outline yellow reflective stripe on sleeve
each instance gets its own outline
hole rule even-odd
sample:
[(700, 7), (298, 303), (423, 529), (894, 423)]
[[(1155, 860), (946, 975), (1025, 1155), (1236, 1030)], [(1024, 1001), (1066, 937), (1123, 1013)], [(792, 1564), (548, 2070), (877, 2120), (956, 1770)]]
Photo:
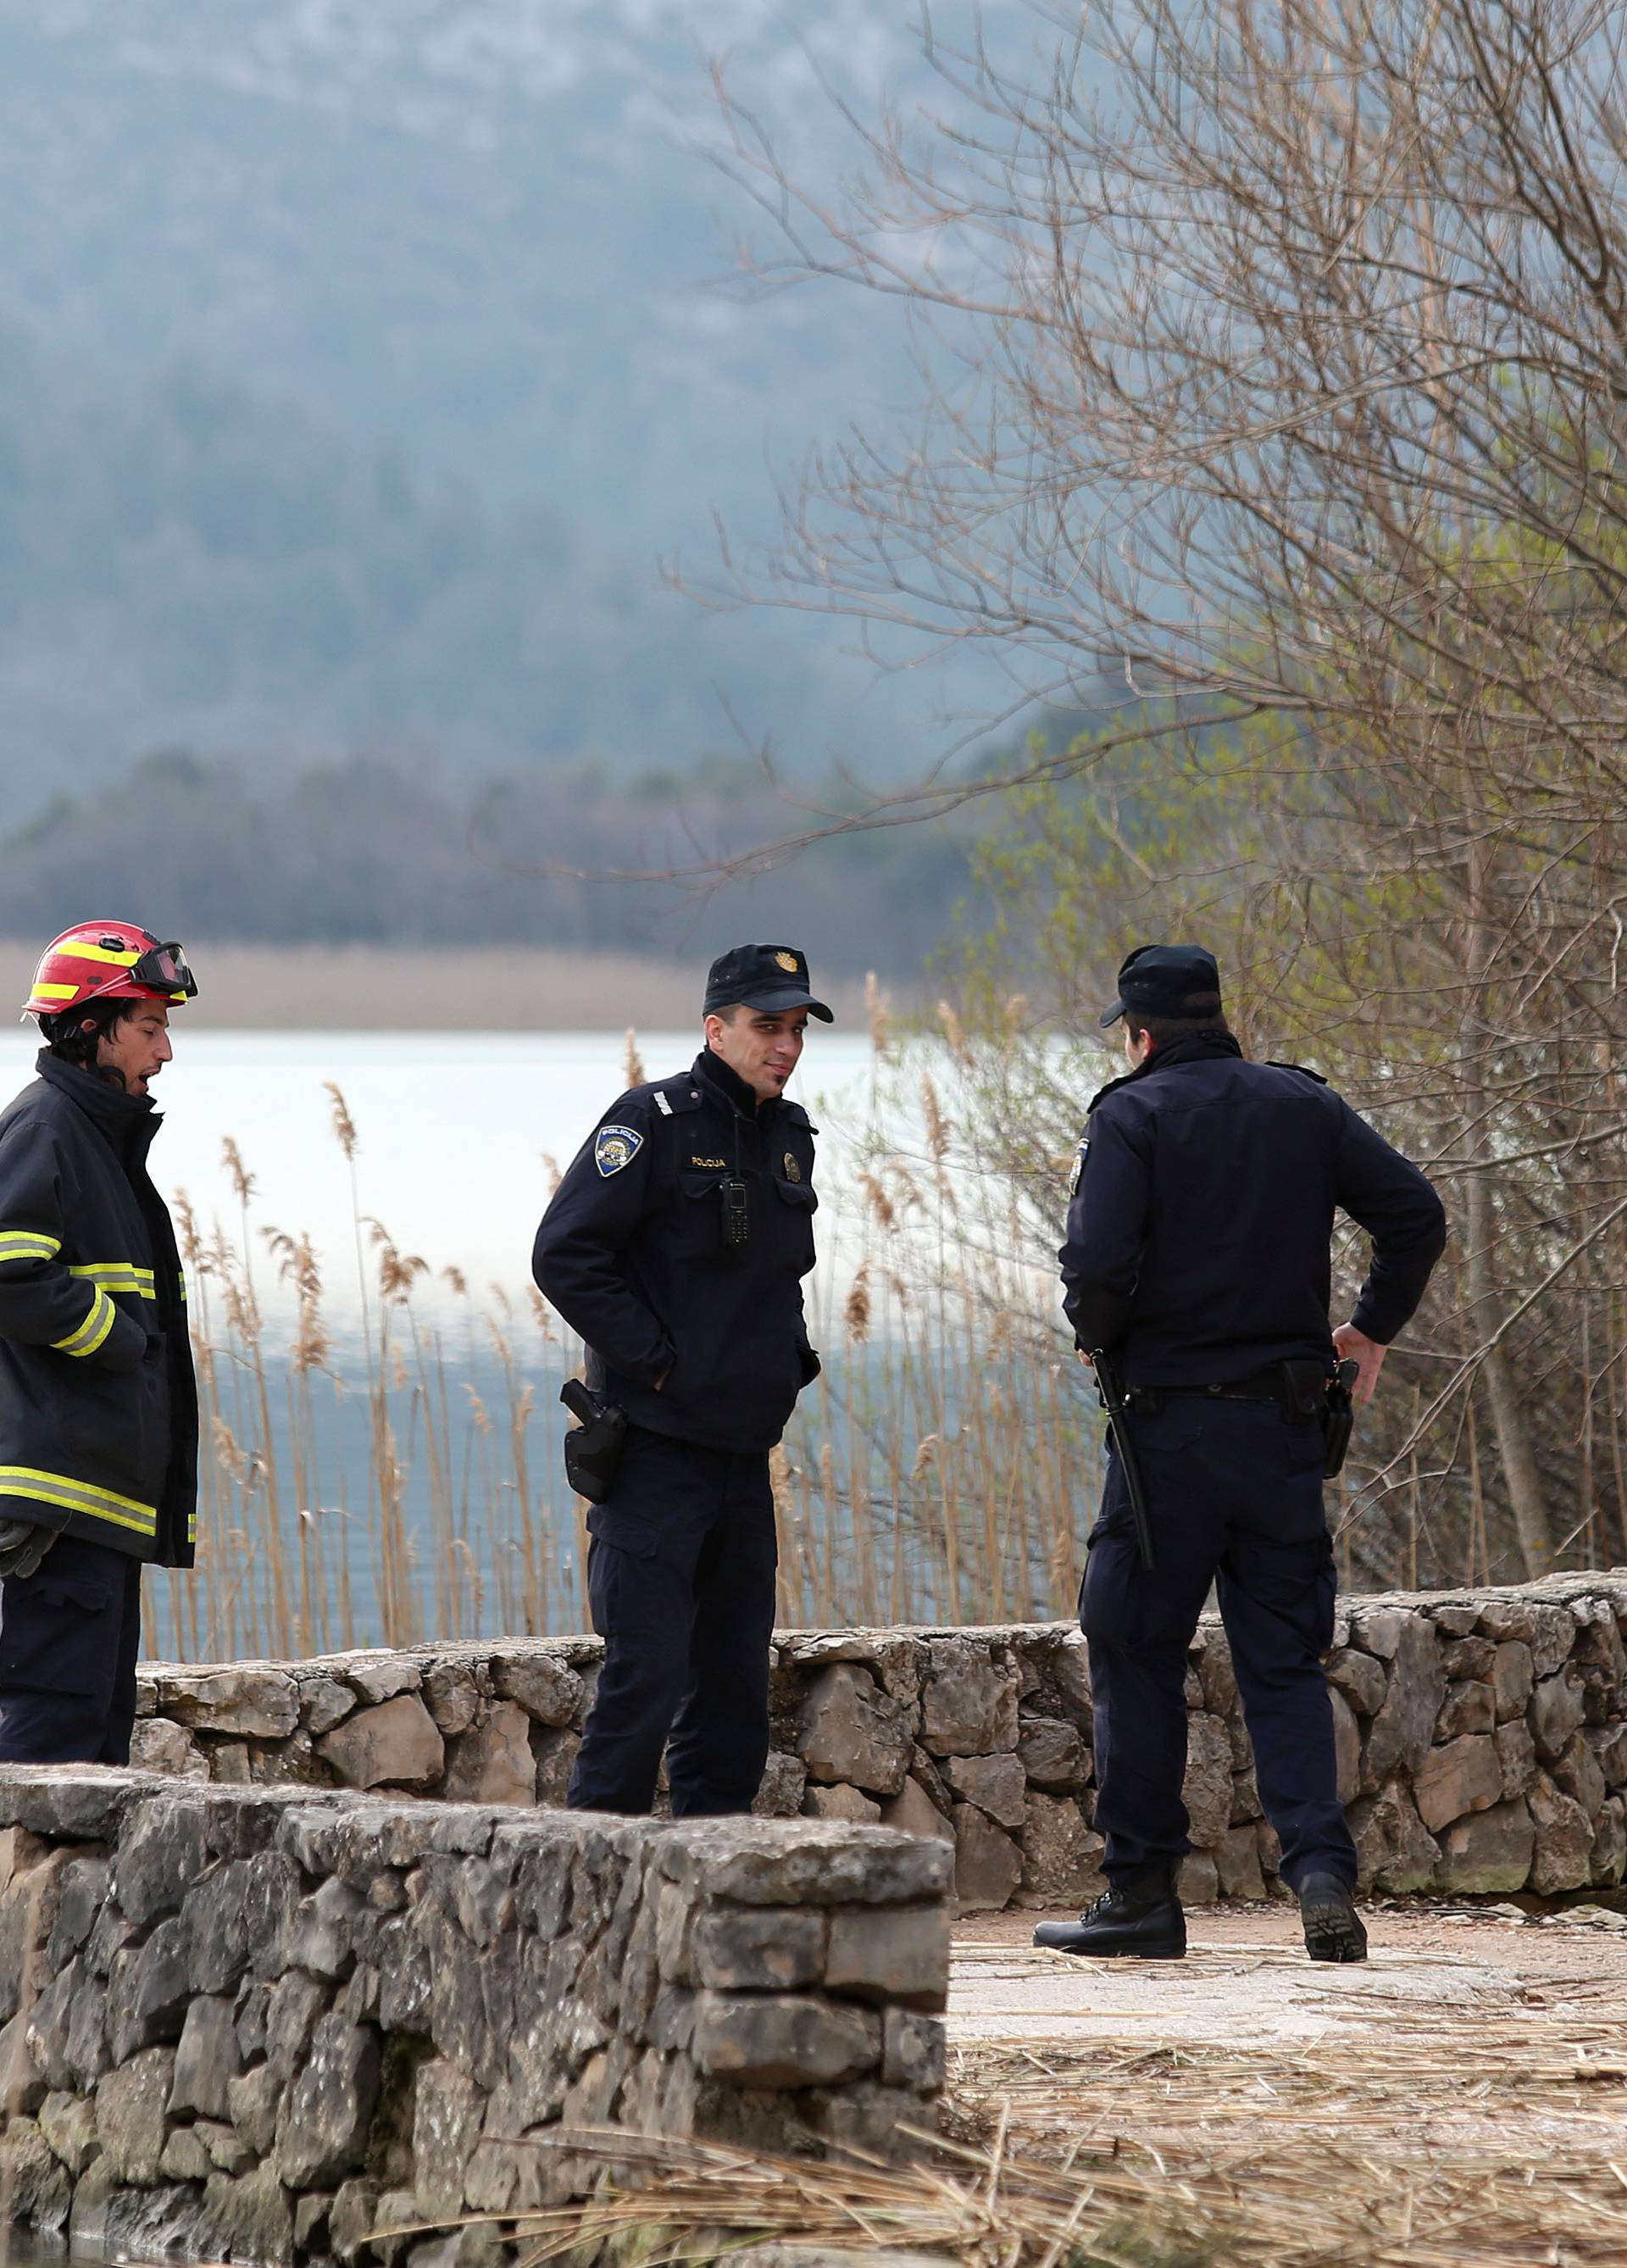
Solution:
[(35, 998), (73, 1000), (81, 989), (78, 985), (38, 983), (33, 986), (32, 996)]
[(179, 1278), (180, 1295), (181, 1300), (184, 1304), (188, 1299), (188, 1291), (184, 1270), (178, 1271)]
[(125, 1261), (70, 1265), (70, 1275), (93, 1282), (107, 1291), (130, 1292), (149, 1300), (156, 1300), (155, 1274), (151, 1269), (144, 1269)]
[(107, 1292), (99, 1286), (94, 1291), (91, 1309), (77, 1329), (53, 1344), (57, 1351), (77, 1357), (90, 1356), (99, 1348), (111, 1330), (117, 1311)]
[(14, 1496), (52, 1504), (146, 1535), (157, 1533), (158, 1508), (70, 1476), (37, 1469), (0, 1466), (0, 1498)]
[(40, 1233), (0, 1229), (0, 1265), (10, 1260), (26, 1259), (50, 1259), (61, 1249), (60, 1241)]
[(65, 957), (81, 958), (101, 964), (122, 967), (132, 967), (140, 956), (137, 952), (108, 949), (85, 940), (70, 939), (59, 943), (53, 950)]

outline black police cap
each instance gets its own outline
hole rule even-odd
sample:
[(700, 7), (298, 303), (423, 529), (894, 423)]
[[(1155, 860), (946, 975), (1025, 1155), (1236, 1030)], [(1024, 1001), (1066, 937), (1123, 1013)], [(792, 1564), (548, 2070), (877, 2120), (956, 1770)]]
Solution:
[(708, 1014), (741, 1004), (764, 1012), (777, 1013), (801, 1008), (827, 1023), (835, 1021), (831, 1009), (811, 995), (806, 957), (791, 946), (758, 944), (732, 947), (710, 964), (703, 1011)]
[(1128, 1007), (1147, 1016), (1182, 1018), (1218, 1014), (1221, 1004), (1218, 966), (1213, 955), (1202, 947), (1159, 945), (1138, 947), (1126, 957), (1118, 972), (1118, 998), (1100, 1020), (1104, 1027), (1117, 1020)]

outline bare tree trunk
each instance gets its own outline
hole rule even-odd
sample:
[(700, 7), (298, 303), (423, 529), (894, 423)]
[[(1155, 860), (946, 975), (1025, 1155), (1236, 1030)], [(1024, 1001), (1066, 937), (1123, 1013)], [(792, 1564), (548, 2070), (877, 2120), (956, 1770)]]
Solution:
[[(1526, 1576), (1534, 1580), (1549, 1572), (1552, 1553), (1551, 1534), (1543, 1484), (1513, 1369), (1505, 1349), (1498, 1345), (1484, 1357), (1482, 1370)], [(1483, 1337), (1496, 1326), (1498, 1292), (1491, 1265), (1494, 1232), (1491, 1182), (1487, 1173), (1469, 1174), (1466, 1189), (1468, 1278), (1475, 1332)]]
[[(1464, 780), (1469, 916), (1467, 937), (1469, 986), (1462, 1031), (1464, 1121), (1481, 1167), (1466, 1175), (1467, 1269), (1473, 1329), (1483, 1339), (1490, 1336), (1498, 1323), (1498, 1288), (1493, 1266), (1497, 1217), (1492, 1167), (1487, 1160), (1487, 1108), (1484, 1054), (1491, 1039), (1488, 969), (1498, 942), (1489, 916), (1491, 892), (1486, 833), (1473, 808), (1472, 783)], [(1482, 1365), (1497, 1443), (1527, 1578), (1535, 1580), (1548, 1572), (1553, 1549), (1543, 1488), (1527, 1417), (1512, 1364), (1503, 1345), (1489, 1351)]]

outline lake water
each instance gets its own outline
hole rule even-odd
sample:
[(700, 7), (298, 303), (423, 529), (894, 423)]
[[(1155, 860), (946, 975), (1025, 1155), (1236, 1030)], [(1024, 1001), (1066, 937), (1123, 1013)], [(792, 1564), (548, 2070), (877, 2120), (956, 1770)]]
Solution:
[[(624, 1034), (186, 1033), (184, 1009), (174, 1017), (175, 1059), (153, 1086), (165, 1121), (151, 1157), (154, 1179), (166, 1195), (185, 1189), (200, 1216), (236, 1232), (240, 1210), (222, 1153), (225, 1139), (234, 1140), (253, 1178), (254, 1222), (313, 1238), (334, 1300), (343, 1306), (356, 1302), (355, 1207), (384, 1225), (399, 1248), (426, 1260), (435, 1281), (447, 1266), (461, 1270), (474, 1287), (498, 1285), (512, 1299), (524, 1297), (533, 1236), (552, 1186), (547, 1157), (564, 1166), (623, 1086)], [(835, 1174), (839, 1155), (862, 1128), (870, 1085), (871, 1051), (866, 1038), (816, 1031), (790, 1091), (821, 1123), (822, 1161)], [(650, 1078), (683, 1070), (697, 1050), (696, 1034), (640, 1034), (637, 1044)], [(0, 1094), (8, 1094), (29, 1079), (36, 1049), (29, 1026), (0, 1048)], [(342, 1090), (359, 1136), (354, 1182), (336, 1138), (328, 1081)]]

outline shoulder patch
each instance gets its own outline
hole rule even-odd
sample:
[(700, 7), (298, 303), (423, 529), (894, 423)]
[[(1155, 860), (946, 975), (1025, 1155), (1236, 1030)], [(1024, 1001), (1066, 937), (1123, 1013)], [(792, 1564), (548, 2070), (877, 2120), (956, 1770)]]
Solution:
[(1296, 1072), (1319, 1085), (1326, 1086), (1328, 1082), (1324, 1076), (1305, 1065), (1275, 1059), (1267, 1059), (1266, 1067), (1282, 1069)]
[(1070, 1198), (1077, 1194), (1089, 1145), (1090, 1137), (1086, 1134), (1081, 1138), (1077, 1146), (1068, 1178), (1067, 1187)]
[(608, 1123), (599, 1129), (594, 1140), (593, 1157), (600, 1177), (608, 1178), (631, 1163), (644, 1143), (642, 1132), (623, 1125)]

